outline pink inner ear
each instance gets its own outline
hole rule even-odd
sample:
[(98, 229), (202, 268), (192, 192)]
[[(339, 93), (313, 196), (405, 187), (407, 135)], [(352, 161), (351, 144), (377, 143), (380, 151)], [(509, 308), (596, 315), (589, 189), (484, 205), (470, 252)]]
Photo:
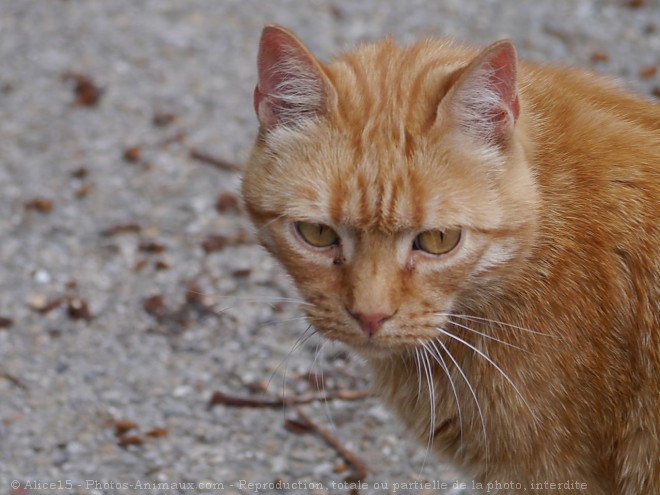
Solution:
[(261, 124), (267, 127), (272, 127), (286, 122), (290, 123), (299, 121), (319, 111), (324, 98), (324, 80), (317, 62), (304, 46), (295, 36), (279, 26), (266, 26), (263, 31), (260, 42), (257, 64), (258, 72), (258, 82), (254, 92), (254, 107)]
[(515, 49), (510, 41), (501, 41), (484, 50), (460, 75), (454, 86), (453, 91), (448, 104), (452, 105), (453, 116), (465, 132), (481, 141), (502, 147), (507, 145), (508, 139), (516, 124), (520, 111), (516, 85), (517, 66)]
[[(500, 96), (502, 101), (511, 111), (515, 123), (518, 119), (520, 107), (516, 87), (516, 55), (513, 46), (508, 42), (503, 42), (494, 48), (492, 52), (485, 62), (490, 67), (489, 82)], [(501, 119), (505, 118), (507, 114), (501, 114)]]
[(296, 47), (299, 43), (287, 33), (279, 28), (272, 26), (266, 26), (263, 31), (260, 42), (257, 64), (258, 70), (258, 87), (263, 96), (274, 93), (278, 86), (284, 78), (282, 73), (274, 69), (287, 57), (296, 55)]
[(281, 103), (275, 96), (278, 87), (284, 79), (284, 75), (276, 69), (286, 57), (287, 47), (295, 46), (297, 41), (290, 36), (285, 31), (273, 26), (266, 26), (263, 31), (260, 42), (257, 62), (258, 76), (258, 82), (254, 91), (253, 101), (255, 112), (262, 123), (268, 126), (274, 125), (277, 121), (276, 109)]
[(253, 102), (254, 108), (256, 114), (259, 115), (259, 109), (261, 101), (264, 99), (264, 94), (259, 90), (259, 86), (257, 85), (254, 90), (253, 98)]

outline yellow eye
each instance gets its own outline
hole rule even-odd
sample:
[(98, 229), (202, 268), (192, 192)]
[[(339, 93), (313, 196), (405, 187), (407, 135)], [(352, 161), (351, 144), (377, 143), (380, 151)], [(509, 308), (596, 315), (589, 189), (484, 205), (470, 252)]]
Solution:
[(302, 238), (306, 242), (312, 246), (320, 248), (328, 247), (339, 244), (339, 236), (334, 230), (324, 224), (303, 222), (296, 222), (295, 226), (298, 233)]
[(435, 255), (439, 255), (446, 254), (453, 250), (458, 244), (461, 238), (461, 229), (448, 229), (443, 231), (439, 230), (431, 230), (420, 233), (415, 239), (413, 243), (413, 248)]

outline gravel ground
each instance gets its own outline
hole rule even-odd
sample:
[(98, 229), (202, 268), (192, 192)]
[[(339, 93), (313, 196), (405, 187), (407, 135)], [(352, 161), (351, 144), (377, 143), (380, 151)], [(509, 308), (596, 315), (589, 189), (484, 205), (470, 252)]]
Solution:
[[(326, 346), (317, 354), (318, 341), (301, 339), (306, 330), (288, 282), (274, 262), (255, 244), (245, 217), (236, 203), (241, 174), (190, 156), (193, 149), (239, 165), (245, 159), (257, 128), (251, 105), (257, 43), (263, 23), (278, 22), (295, 30), (321, 58), (342, 48), (392, 32), (402, 42), (430, 33), (483, 43), (511, 36), (523, 57), (582, 65), (622, 78), (626, 85), (652, 98), (659, 93), (660, 7), (659, 1), (547, 0), (532, 2), (472, 0), (341, 1), (88, 0), (0, 0), (0, 421), (0, 493), (192, 493), (197, 492), (254, 493), (255, 488), (239, 482), (307, 482), (308, 488), (284, 489), (279, 493), (350, 493), (339, 484), (351, 469), (317, 434), (302, 431), (294, 409), (249, 409), (207, 404), (215, 391), (257, 397), (314, 393), (321, 378), (327, 390), (364, 390), (369, 380), (361, 363), (339, 346)], [(407, 442), (395, 420), (373, 399), (301, 405), (306, 414), (329, 430), (369, 466), (368, 486), (361, 493), (425, 493), (416, 487), (395, 491), (395, 484), (446, 480), (449, 487), (433, 493), (463, 493), (450, 486), (458, 474), (426, 457), (424, 449)], [(171, 488), (148, 488), (146, 483), (172, 483)]]

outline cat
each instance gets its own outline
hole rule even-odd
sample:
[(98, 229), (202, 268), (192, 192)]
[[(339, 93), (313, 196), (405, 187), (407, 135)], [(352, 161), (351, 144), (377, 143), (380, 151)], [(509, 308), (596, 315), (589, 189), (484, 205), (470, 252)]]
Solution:
[(294, 35), (280, 26), (264, 27), (258, 51), (258, 81), (253, 98), (260, 129), (242, 180), (243, 200), (263, 246), (284, 266), (307, 303), (305, 310), (316, 331), (328, 339), (343, 342), (367, 359), (375, 391), (421, 443), (493, 493), (559, 493), (602, 495), (660, 494), (660, 106), (627, 93), (603, 77), (573, 69), (519, 62), (512, 41), (503, 40), (481, 50), (431, 38), (400, 47), (390, 38), (361, 46), (324, 65)]

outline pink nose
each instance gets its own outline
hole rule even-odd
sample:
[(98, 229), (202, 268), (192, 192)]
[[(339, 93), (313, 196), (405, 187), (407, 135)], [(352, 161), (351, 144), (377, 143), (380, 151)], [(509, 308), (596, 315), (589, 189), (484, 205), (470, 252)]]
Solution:
[(355, 313), (351, 312), (351, 316), (357, 321), (364, 332), (370, 337), (374, 335), (381, 327), (384, 322), (392, 316), (391, 314), (377, 313), (369, 313), (367, 314), (359, 312)]

